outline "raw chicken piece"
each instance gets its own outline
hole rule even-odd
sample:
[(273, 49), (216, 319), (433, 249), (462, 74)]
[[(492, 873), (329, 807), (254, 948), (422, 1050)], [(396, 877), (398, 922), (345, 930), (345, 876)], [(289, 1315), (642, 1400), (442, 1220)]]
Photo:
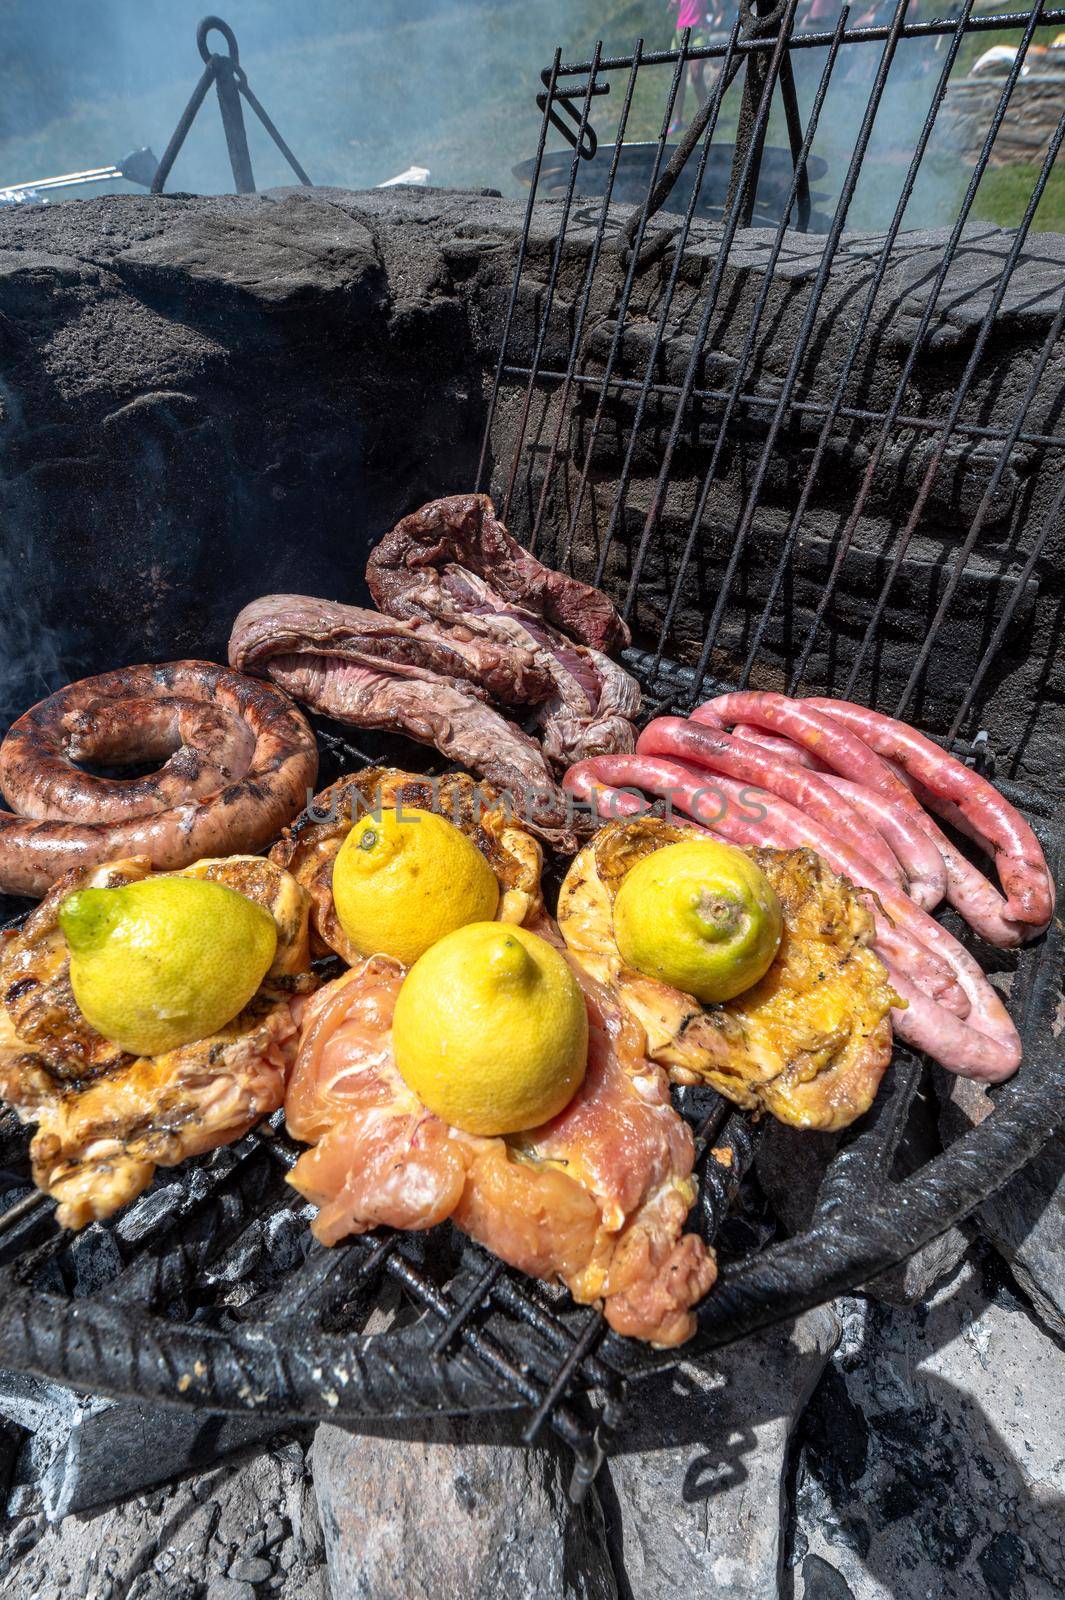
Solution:
[[(695, 1330), (693, 1308), (717, 1276), (713, 1255), (696, 1235), (681, 1232), (697, 1190), (692, 1175), (694, 1145), (690, 1131), (671, 1106), (665, 1072), (643, 1056), (643, 1034), (601, 988), (580, 974), (591, 1023), (588, 1070), (583, 1085), (566, 1110), (543, 1127), (511, 1138), (479, 1138), (454, 1129), (428, 1111), (401, 1080), (392, 1055), (389, 1027), (405, 969), (386, 957), (373, 957), (322, 989), (309, 1006), (286, 1102), (288, 1128), (296, 1138), (313, 1143), (289, 1176), (296, 1189), (320, 1208), (313, 1231), (326, 1245), (382, 1225), (417, 1231), (448, 1219), (514, 1267), (550, 1281), (563, 1281), (580, 1303), (602, 1302), (607, 1320), (617, 1331), (664, 1345), (679, 1344)], [(544, 918), (537, 931), (558, 937)]]

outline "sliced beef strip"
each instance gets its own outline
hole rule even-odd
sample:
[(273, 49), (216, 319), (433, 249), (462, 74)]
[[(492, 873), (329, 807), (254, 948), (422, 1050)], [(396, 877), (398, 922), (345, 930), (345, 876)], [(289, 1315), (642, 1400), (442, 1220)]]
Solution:
[(265, 658), (292, 650), (301, 653), (311, 648), (371, 667), (380, 663), (397, 677), (428, 670), (450, 679), (462, 679), (477, 697), (492, 699), (503, 705), (533, 705), (555, 694), (555, 678), (535, 647), (520, 636), (495, 638), (465, 626), (461, 615), (440, 623), (420, 618), (406, 621), (369, 610), (302, 595), (276, 594), (262, 597), (245, 607), (234, 622), (229, 648), (230, 659), (253, 671)]
[[(479, 567), (466, 566), (451, 557), (458, 554), (459, 541), (439, 541), (437, 562), (426, 564), (421, 546), (408, 546), (408, 553), (418, 558), (403, 573), (376, 564), (379, 553), (406, 524), (401, 523), (372, 554), (366, 574), (376, 601), (399, 617), (429, 619), (444, 626), (463, 627), (486, 642), (532, 650), (544, 673), (552, 679), (553, 692), (538, 705), (532, 722), (540, 733), (546, 755), (560, 768), (597, 754), (632, 752), (636, 740), (632, 721), (640, 707), (640, 690), (637, 681), (600, 649), (574, 642), (549, 624), (544, 615), (504, 594), (496, 580), (499, 569), (487, 564), (483, 547), (473, 552)], [(435, 502), (432, 509), (483, 497), (455, 497), (453, 501)], [(585, 592), (602, 599), (595, 590)]]
[(349, 725), (398, 732), (437, 749), (449, 759), (485, 778), (510, 798), (516, 818), (558, 848), (570, 851), (576, 848), (572, 805), (556, 784), (538, 743), (482, 700), (483, 691), (412, 662), (394, 663), (370, 655), (358, 660), (342, 651), (331, 653), (315, 641), (293, 636), (290, 628), (275, 636), (266, 631), (253, 643), (240, 615), (230, 649), (252, 671), (266, 676), (303, 705)]
[(367, 565), (367, 579), (376, 605), (393, 615), (404, 616), (403, 597), (423, 568), (455, 564), (485, 579), (499, 596), (537, 615), (578, 642), (603, 651), (622, 648), (631, 642), (628, 627), (603, 592), (544, 565), (516, 542), (496, 516), (493, 503), (485, 494), (454, 495), (431, 502), (402, 520), (376, 546)]

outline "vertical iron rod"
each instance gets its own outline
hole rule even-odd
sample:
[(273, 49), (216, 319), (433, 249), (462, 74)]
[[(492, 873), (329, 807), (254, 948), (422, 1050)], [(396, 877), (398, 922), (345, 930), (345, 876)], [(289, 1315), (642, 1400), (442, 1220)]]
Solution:
[(636, 44), (618, 124), (611, 161), (573, 333), (567, 365), (557, 405), (556, 425), (545, 468), (537, 507), (529, 538), (529, 550), (536, 552), (550, 485), (554, 472), (571, 389), (579, 355), (581, 341), (604, 239), (611, 201), (642, 56), (643, 40), (639, 39)]
[(991, 123), (969, 181), (965, 196), (941, 259), (894, 393), (864, 473), (862, 482), (833, 557), (832, 567), (801, 652), (795, 675), (796, 682), (802, 677), (845, 559), (885, 450), (899, 416), (917, 359), (924, 342), (939, 296), (955, 255), (1000, 127), (1043, 7), (1043, 0), (1036, 0), (1017, 55), (1001, 91)]
[(1023, 218), (1017, 231), (980, 326), (971, 354), (924, 474), (915, 502), (897, 544), (890, 567), (850, 671), (843, 698), (851, 698), (865, 657), (876, 635), (893, 586), (940, 469), (948, 445), (998, 313), (1065, 134), (1065, 117), (1064, 113), (1057, 125)]
[(534, 346), (509, 475), (501, 512), (501, 521), (508, 523), (512, 497), (524, 444), (530, 409), (544, 345), (547, 335), (575, 189), (597, 76), (603, 41), (597, 41), (594, 49), (592, 69), (588, 77), (570, 169), (567, 188), (544, 299), (543, 309)]
[(1040, 528), (1024, 566), (1008, 599), (948, 733), (946, 741), (948, 749), (957, 737), (980, 690), (987, 673), (1001, 646), (1020, 601), (1045, 548), (1051, 532), (1059, 526), (1065, 506), (1065, 473), (1055, 498)]
[[(846, 390), (872, 316), (874, 307), (892, 258), (892, 252), (905, 215), (965, 31), (974, 0), (966, 0), (955, 30), (891, 219), (862, 308), (855, 322), (855, 330), (821, 428), (796, 506), (784, 535), (779, 559), (771, 580), (766, 601), (756, 626), (739, 681), (741, 687), (746, 687), (788, 567), (812, 490), (819, 473), (832, 429), (839, 416)], [(791, 680), (788, 691), (793, 693), (801, 674), (797, 669)]]
[(1002, 445), (975, 516), (965, 540), (955, 553), (949, 575), (934, 618), (921, 646), (903, 693), (894, 711), (895, 718), (902, 718), (909, 704), (981, 531), (1031, 405), (1065, 323), (1065, 298), (1059, 306), (1018, 408), (1009, 437)]
[[(718, 428), (714, 448), (703, 481), (659, 634), (651, 670), (652, 680), (657, 674), (680, 599), (683, 581), (691, 561), (708, 498), (764, 313), (773, 284), (773, 274), (788, 228), (788, 219), (797, 194), (800, 172), (804, 172), (838, 54), (849, 11), (845, 5), (841, 12), (818, 87), (786, 202), (778, 224), (756, 301)], [(648, 519), (645, 523), (634, 571), (636, 576), (629, 590), (632, 596), (640, 574), (654, 524)]]
[[(648, 219), (648, 208), (657, 183), (679, 85), (687, 65), (687, 46), (691, 30), (685, 30), (674, 71), (648, 185), (636, 232), (631, 244), (629, 262), (616, 315), (614, 329), (577, 487), (576, 496), (569, 520), (564, 565), (569, 563), (607, 396), (618, 355)], [(738, 18), (733, 28), (726, 60), (730, 60), (739, 29)]]
[(776, 443), (809, 345), (820, 303), (826, 287), (891, 68), (909, 1), (898, 0), (855, 144), (810, 295), (758, 463), (749, 495), (737, 526), (724, 577), (712, 614), (693, 679), (693, 698), (699, 694), (739, 563), (743, 554)]
[(555, 51), (546, 91), (540, 133), (520, 240), (516, 265), (501, 339), (499, 355), (494, 375), (477, 471), (476, 487), (479, 492), (484, 489), (484, 475), (490, 440), (490, 433), (495, 414), (509, 339), (527, 248), (552, 106), (561, 58), (561, 47)]
[[(639, 440), (645, 408), (657, 367), (687, 243), (698, 202), (722, 102), (730, 80), (730, 74), (723, 69), (715, 86), (712, 106), (707, 120), (693, 187), (680, 231), (674, 243), (673, 263), (661, 303), (653, 338), (629, 431), (629, 439), (617, 490), (615, 494), (594, 580), (597, 587), (602, 581), (607, 556), (625, 507), (634, 456)], [(771, 102), (775, 76), (771, 70), (760, 108), (763, 124), (768, 118), (768, 107)], [(701, 327), (695, 341), (689, 368), (697, 370), (703, 340)], [(674, 431), (686, 408), (683, 392), (675, 413)], [(750, 172), (756, 154), (752, 146), (744, 167), (745, 175)], [(630, 583), (629, 596), (624, 609), (625, 615), (630, 613), (633, 588)], [(672, 432), (666, 454), (671, 454), (674, 437)], [(727, 243), (723, 242), (720, 250), (727, 256)], [(779, 63), (775, 53), (772, 63)]]

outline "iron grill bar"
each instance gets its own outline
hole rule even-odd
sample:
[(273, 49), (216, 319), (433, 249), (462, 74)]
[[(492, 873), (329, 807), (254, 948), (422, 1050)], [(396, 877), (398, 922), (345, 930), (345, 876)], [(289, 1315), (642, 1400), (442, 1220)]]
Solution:
[[(954, 429), (955, 435), (998, 444), (1010, 435), (1010, 429), (959, 420)], [(943, 419), (925, 417), (909, 413), (900, 413), (894, 421), (897, 428), (930, 433), (938, 432), (943, 426)], [(839, 406), (837, 416), (847, 421), (883, 423), (888, 416), (887, 412), (854, 406)], [(1065, 450), (1065, 434), (1049, 434), (1021, 430), (1017, 443)], [(829, 409), (828, 402), (812, 399), (798, 399), (793, 396), (789, 401), (788, 411), (823, 419)], [(752, 410), (770, 410), (776, 406), (779, 397), (742, 391), (736, 403)], [(691, 391), (691, 399), (718, 403), (727, 401), (731, 391), (697, 387)], [(651, 391), (658, 397), (673, 398), (681, 394), (681, 385), (656, 382)], [(609, 387), (622, 391), (640, 389), (642, 380), (613, 376)], [(572, 386), (594, 387), (602, 383), (599, 376), (575, 373), (569, 378)], [(563, 383), (567, 374), (554, 369), (541, 369), (537, 376), (540, 383)], [(530, 369), (526, 366), (509, 364), (504, 367), (505, 376), (526, 377)]]
[(1058, 526), (1065, 507), (1065, 476), (1063, 476), (1051, 508), (1044, 519), (1025, 564), (1012, 590), (953, 721), (948, 736), (948, 747), (956, 738), (982, 686), (987, 673), (1001, 646), (1017, 608), (1044, 550), (1051, 531)]
[(1053, 350), (1065, 326), (1065, 296), (1063, 296), (1050, 330), (1034, 367), (1017, 412), (1010, 436), (1003, 444), (966, 538), (955, 554), (949, 575), (932, 622), (895, 711), (896, 718), (902, 716), (911, 699), (928, 660), (933, 642), (938, 635), (985, 521), (1025, 419), (1050, 360)]
[(764, 607), (756, 625), (739, 680), (742, 687), (746, 687), (793, 554), (796, 540), (835, 422), (840, 415), (847, 387), (860, 352), (879, 292), (891, 263), (893, 249), (912, 195), (971, 13), (974, 0), (965, 1), (942, 68), (861, 310), (803, 483), (796, 506), (782, 540), (781, 550)]
[(561, 51), (557, 47), (549, 76), (537, 149), (520, 239), (516, 267), (504, 322), (499, 355), (494, 376), (477, 473), (476, 484), (478, 490), (482, 489), (491, 425), (495, 414), (505, 358), (525, 259), (551, 112), (553, 104)]
[[(758, 161), (798, 0), (789, 0), (762, 88), (755, 119), (719, 247), (713, 278), (685, 374), (659, 477), (622, 613), (629, 620), (650, 528), (656, 523), (662, 479), (668, 468), (685, 416), (710, 322), (715, 309), (732, 242), (743, 215), (748, 186)], [(676, 241), (672, 270), (656, 328), (631, 426), (626, 453), (594, 579), (596, 586), (602, 583), (608, 553), (624, 509), (635, 451), (639, 441), (645, 406), (659, 360), (675, 289), (729, 74), (723, 70), (718, 80), (713, 111), (706, 128), (696, 180), (680, 237)]]
[[(892, 589), (937, 477), (951, 436), (953, 423), (960, 411), (972, 382), (1028, 233), (1065, 135), (1065, 116), (1063, 112), (1056, 128), (1028, 204), (986, 312), (944, 428), (936, 443), (912, 510), (897, 543), (889, 570), (850, 672), (844, 692), (844, 698), (851, 698), (865, 656), (875, 638)], [(913, 683), (910, 679), (894, 715), (901, 716), (911, 696)]]
[[(630, 431), (626, 453), (608, 524), (600, 549), (594, 581), (597, 587), (602, 583), (607, 559), (620, 518), (624, 510), (635, 450), (638, 442), (646, 403), (658, 362), (686, 246), (704, 178), (708, 159), (722, 103), (730, 83), (730, 63), (726, 63), (715, 86), (709, 107), (692, 193), (675, 246), (674, 261), (663, 297)], [(772, 59), (759, 108), (759, 126), (764, 127), (778, 76), (784, 36), (782, 31), (781, 46)], [(741, 208), (757, 140), (755, 136), (748, 151), (739, 192), (734, 207), (737, 214)], [(785, 28), (794, 15), (795, 4), (793, 0), (785, 17)], [(597, 431), (593, 425), (588, 452), (594, 449)]]
[[(684, 41), (676, 61), (644, 203), (641, 208), (638, 227), (630, 249), (629, 260), (608, 355), (602, 378), (588, 447), (585, 452), (574, 503), (569, 520), (565, 550), (560, 565), (567, 566), (570, 560), (578, 522), (590, 471), (595, 440), (601, 423), (613, 372), (617, 359), (647, 223), (649, 205), (657, 182), (679, 85), (686, 67), (686, 49)], [(732, 29), (723, 78), (732, 59), (732, 49), (738, 37), (740, 24), (738, 16)]]
[[(549, 488), (553, 476), (586, 318), (605, 234), (607, 220), (639, 70), (643, 43), (641, 38), (636, 44), (621, 110), (607, 179), (577, 315), (569, 359), (557, 408), (556, 426), (549, 451), (539, 498), (529, 537), (529, 550), (536, 552)], [(521, 451), (523, 435), (518, 434), (517, 452)], [(527, 370), (531, 382), (533, 368)]]
[(1042, 8), (1043, 0), (1038, 0), (1028, 20), (1023, 41), (1001, 91), (992, 120), (970, 178), (964, 198), (941, 259), (895, 389), (889, 409), (870, 455), (857, 496), (839, 540), (828, 579), (820, 597), (793, 675), (793, 685), (801, 684), (818, 633), (825, 616), (875, 476), (889, 442), (944, 284), (962, 237), (963, 231), (1017, 81)]
[(602, 1336), (604, 1325), (602, 1315), (594, 1311), (587, 1319), (583, 1328), (571, 1350), (560, 1363), (531, 1418), (522, 1433), (521, 1440), (524, 1445), (533, 1445), (543, 1427), (569, 1387), (573, 1378), (582, 1362)]
[(505, 524), (509, 519), (511, 502), (522, 451), (536, 379), (550, 320), (569, 220), (596, 81), (601, 42), (596, 45), (592, 67), (585, 89), (563, 207), (544, 298), (544, 302), (535, 344), (517, 432), (517, 439), (504, 498), (501, 516)]
[[(661, 660), (694, 549), (710, 490), (717, 468), (773, 283), (773, 274), (788, 228), (788, 224), (838, 56), (839, 42), (848, 12), (846, 5), (840, 13), (835, 37), (819, 82), (807, 127), (786, 200), (774, 236), (756, 303), (736, 366), (736, 372), (719, 425), (712, 455), (704, 478), (659, 635), (653, 672)], [(695, 384), (678, 401), (674, 425), (643, 528), (626, 599), (625, 616), (631, 618), (640, 579), (664, 499), (681, 418)], [(693, 379), (702, 356), (709, 325), (697, 338), (689, 371)]]
[[(979, 15), (971, 19), (967, 31), (973, 33), (1020, 29), (1030, 21), (1031, 13), (1027, 10), (996, 15)], [(899, 37), (910, 39), (946, 36), (955, 30), (957, 17), (906, 22)], [(891, 24), (846, 29), (842, 41), (844, 45), (885, 42), (891, 33)], [(790, 49), (828, 48), (832, 41), (832, 32), (793, 34)], [(774, 37), (753, 36), (742, 39), (737, 48), (743, 54), (772, 50)], [(721, 45), (696, 46), (688, 51), (689, 60), (714, 60), (724, 55), (728, 47)], [(648, 53), (643, 57), (645, 66), (671, 65), (678, 58), (675, 49)], [(591, 63), (562, 63), (557, 71), (559, 78), (586, 74)], [(625, 69), (629, 64), (631, 57), (621, 56), (600, 61), (600, 70), (605, 72)], [(1065, 24), (1065, 10), (1055, 9), (1043, 13), (1040, 25), (1049, 27)]]
[(743, 552), (754, 520), (778, 435), (785, 422), (787, 400), (793, 392), (807, 355), (820, 304), (833, 264), (899, 40), (908, 0), (899, 0), (876, 73), (829, 232), (792, 353), (755, 473), (753, 484), (734, 534), (725, 574), (711, 614), (695, 672), (694, 693), (698, 695), (705, 676)]

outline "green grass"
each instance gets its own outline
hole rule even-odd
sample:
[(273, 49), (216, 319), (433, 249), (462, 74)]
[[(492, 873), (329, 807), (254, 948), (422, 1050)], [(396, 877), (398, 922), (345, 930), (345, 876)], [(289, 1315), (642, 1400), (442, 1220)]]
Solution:
[[(587, 58), (600, 35), (607, 55), (627, 53), (641, 33), (649, 51), (669, 46), (672, 28), (663, 0), (393, 0), (304, 0), (282, 7), (281, 0), (228, 0), (224, 10), (237, 31), (250, 83), (316, 183), (358, 187), (378, 183), (414, 163), (429, 167), (433, 184), (497, 187), (514, 196), (522, 191), (510, 168), (534, 151), (539, 124), (534, 95), (557, 42), (568, 60)], [(40, 29), (29, 0), (0, 0), (0, 11), (23, 29), (0, 63), (0, 184), (109, 161), (146, 142), (160, 154), (201, 70), (193, 39), (203, 0), (131, 0), (105, 37), (64, 33), (80, 13), (74, 0), (54, 0)], [(881, 228), (891, 214), (941, 57), (928, 76), (907, 80), (906, 69), (928, 46), (904, 42), (848, 218), (851, 228)], [(830, 214), (851, 154), (877, 52), (862, 46), (832, 82), (814, 149), (829, 162), (819, 209)], [(970, 171), (954, 154), (942, 116), (903, 225), (921, 228), (954, 220)], [(214, 96), (205, 102), (168, 186), (211, 193), (231, 186)], [(1035, 168), (991, 168), (977, 195), (973, 219), (1016, 226), (1031, 190)], [(641, 74), (628, 128), (630, 140), (658, 137), (671, 69), (659, 66)], [(249, 113), (249, 138), (259, 187), (291, 181), (283, 160)], [(1035, 221), (1036, 229), (1065, 230), (1065, 173), (1053, 176)], [(614, 72), (610, 96), (595, 101), (593, 119), (602, 142), (614, 134), (627, 74)], [(808, 51), (795, 58), (801, 105), (808, 110), (824, 58)], [(959, 74), (992, 42), (1017, 42), (1019, 32), (974, 36), (961, 47)], [(740, 89), (733, 87), (724, 103), (716, 137), (728, 141), (736, 125)], [(770, 122), (769, 143), (787, 143), (778, 106)], [(48, 41), (48, 61), (28, 59), (42, 36)], [(549, 148), (564, 148), (552, 131)]]

